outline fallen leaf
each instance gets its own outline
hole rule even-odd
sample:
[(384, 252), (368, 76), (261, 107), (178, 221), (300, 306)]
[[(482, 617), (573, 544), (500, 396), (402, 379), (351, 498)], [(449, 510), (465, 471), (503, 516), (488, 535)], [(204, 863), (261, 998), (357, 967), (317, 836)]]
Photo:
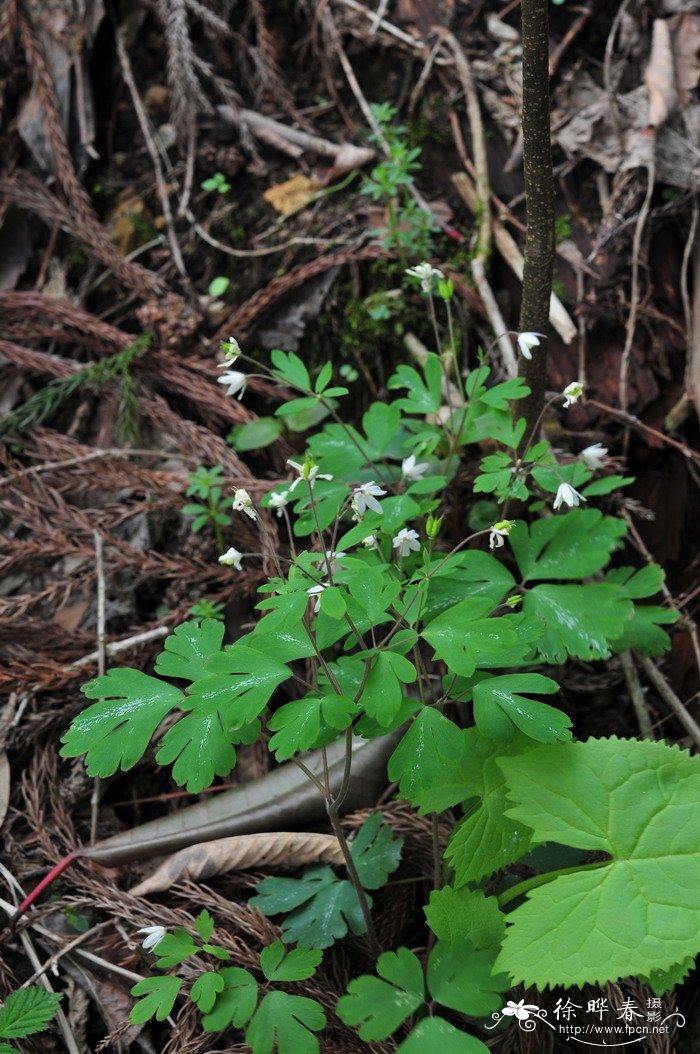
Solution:
[(296, 832), (274, 832), (269, 833), (235, 836), (192, 845), (172, 855), (162, 862), (155, 871), (130, 890), (132, 894), (141, 896), (170, 888), (174, 883), (187, 879), (191, 880), (204, 879), (234, 870), (277, 866), (289, 869), (316, 862), (340, 865), (344, 860), (340, 846), (336, 838), (330, 835)]
[(303, 174), (298, 174), (289, 180), (271, 187), (263, 193), (263, 198), (278, 212), (284, 216), (289, 216), (306, 207), (320, 188), (319, 184)]
[(675, 108), (677, 101), (677, 95), (675, 83), (674, 63), (669, 24), (665, 19), (655, 19), (653, 24), (651, 53), (644, 77), (649, 99), (648, 126), (656, 129), (665, 123)]
[(700, 15), (685, 12), (669, 20), (672, 36), (672, 45), (675, 64), (675, 80), (679, 98), (679, 106), (684, 109), (691, 100), (691, 93), (697, 86), (700, 79)]

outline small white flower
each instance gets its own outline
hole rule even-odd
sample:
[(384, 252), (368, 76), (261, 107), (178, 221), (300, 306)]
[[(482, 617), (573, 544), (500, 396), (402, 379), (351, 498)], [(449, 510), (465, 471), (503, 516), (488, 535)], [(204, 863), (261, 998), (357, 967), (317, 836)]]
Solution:
[(489, 539), (489, 544), (491, 549), (503, 547), (504, 543), (504, 538), (509, 536), (511, 530), (514, 525), (514, 521), (504, 520), (493, 524), (491, 528)]
[(432, 267), (429, 263), (425, 262), (414, 267), (406, 269), (405, 273), (420, 280), (422, 290), (428, 294), (432, 292), (433, 277), (444, 278), (444, 274), (439, 269)]
[(277, 517), (281, 518), (283, 514), (283, 509), (288, 505), (288, 498), (289, 490), (270, 494), (269, 501), (269, 506), (277, 510)]
[(310, 598), (316, 597), (313, 609), (314, 613), (318, 613), (320, 609), (321, 597), (322, 592), (329, 586), (325, 583), (321, 583), (313, 586), (306, 590)]
[(517, 339), (518, 346), (522, 355), (528, 360), (532, 359), (531, 349), (540, 345), (540, 338), (546, 335), (535, 332), (524, 332), (518, 334)]
[(603, 458), (608, 454), (608, 448), (604, 447), (600, 442), (589, 446), (580, 452), (580, 456), (588, 468), (593, 471), (603, 468), (604, 466)]
[(361, 485), (353, 490), (352, 501), (352, 507), (358, 519), (362, 517), (368, 508), (378, 513), (382, 512), (381, 506), (377, 500), (377, 498), (388, 493), (380, 487), (374, 481), (370, 481)]
[(586, 501), (585, 497), (580, 494), (568, 483), (562, 482), (559, 486), (553, 504), (555, 510), (559, 509), (562, 505), (566, 505), (570, 507), (578, 507), (581, 501)]
[(304, 463), (298, 463), (289, 458), (287, 463), (298, 472), (298, 477), (291, 484), (289, 488), (290, 492), (294, 490), (300, 482), (305, 481), (312, 485), (317, 479), (328, 480), (332, 480), (334, 476), (327, 474), (323, 474), (319, 472), (319, 466), (313, 462), (310, 458), (307, 458)]
[(232, 503), (232, 507), (235, 511), (239, 511), (243, 512), (253, 520), (257, 520), (257, 513), (255, 509), (251, 498), (247, 491), (243, 488), (239, 488), (234, 491), (234, 498)]
[(416, 458), (414, 454), (402, 460), (402, 477), (409, 481), (416, 481), (421, 479), (430, 466), (428, 463), (416, 463)]
[(399, 556), (403, 557), (408, 556), (411, 551), (418, 551), (420, 548), (420, 542), (418, 533), (414, 530), (403, 528), (398, 533), (392, 540), (392, 545), (397, 551)]
[(337, 551), (327, 550), (322, 561), (324, 567), (330, 567), (330, 574), (334, 574), (340, 570), (341, 570), (341, 560), (348, 554), (343, 551)]
[(234, 337), (230, 336), (227, 342), (221, 342), (221, 349), (224, 353), (225, 357), (225, 361), (219, 364), (219, 368), (225, 368), (229, 366), (238, 359), (241, 353), (241, 349), (238, 343)]
[(375, 535), (369, 535), (362, 540), (362, 545), (366, 548), (377, 548), (378, 544), (377, 539)]
[(243, 554), (233, 547), (230, 547), (227, 552), (218, 557), (218, 562), (225, 566), (234, 566), (238, 571), (242, 570), (241, 561)]
[(158, 944), (162, 941), (166, 934), (166, 928), (160, 925), (143, 927), (136, 931), (139, 934), (147, 934), (141, 946), (147, 950), (155, 950)]
[(234, 370), (228, 370), (217, 379), (217, 382), (228, 386), (226, 395), (238, 395), (238, 400), (241, 400), (245, 391), (247, 382), (247, 378), (245, 374)]
[(565, 397), (564, 408), (567, 408), (576, 403), (583, 394), (583, 387), (577, 380), (569, 384), (561, 394)]

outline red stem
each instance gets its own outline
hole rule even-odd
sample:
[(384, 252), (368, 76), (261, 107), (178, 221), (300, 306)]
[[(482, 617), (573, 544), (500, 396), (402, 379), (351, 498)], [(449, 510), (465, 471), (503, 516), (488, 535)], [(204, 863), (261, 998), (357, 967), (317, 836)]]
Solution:
[(19, 906), (12, 920), (13, 925), (38, 898), (44, 890), (52, 884), (56, 878), (74, 862), (79, 857), (84, 854), (82, 849), (75, 849), (59, 861), (25, 898)]

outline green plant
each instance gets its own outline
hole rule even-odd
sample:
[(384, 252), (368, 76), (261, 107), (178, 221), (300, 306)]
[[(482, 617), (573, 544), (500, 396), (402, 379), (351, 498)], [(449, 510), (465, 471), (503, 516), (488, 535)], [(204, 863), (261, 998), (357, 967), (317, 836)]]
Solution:
[[(605, 449), (596, 444), (576, 458), (556, 455), (516, 413), (529, 391), (520, 377), (496, 383), (483, 362), (464, 377), (452, 342), (443, 349), (437, 311), (442, 310), (449, 336), (451, 285), (428, 264), (411, 270), (421, 280), (438, 345), (419, 366), (400, 364), (388, 382), (389, 399), (373, 402), (356, 425), (345, 422), (338, 409), (347, 389), (334, 385), (330, 362), (313, 377), (299, 355), (277, 351), (255, 368), (298, 396), (277, 408), (276, 417), (322, 410), (326, 420), (291, 466), (294, 478), (263, 496), (262, 503), (282, 518), (289, 535), (289, 555), (277, 552), (277, 574), (262, 585), (255, 628), (226, 644), (224, 623), (209, 618), (183, 624), (167, 639), (153, 674), (115, 668), (82, 688), (92, 703), (64, 735), (63, 756), (85, 755), (89, 775), (105, 777), (136, 765), (167, 714), (180, 715), (160, 736), (156, 763), (171, 766), (174, 780), (196, 793), (233, 770), (237, 746), (263, 735), (277, 761), (290, 759), (303, 770), (323, 798), (344, 858), (347, 878), (318, 866), (295, 878), (271, 878), (259, 883), (253, 905), (281, 919), (285, 939), (321, 950), (350, 931), (365, 934), (378, 968), (351, 982), (337, 1013), (366, 1042), (395, 1036), (403, 1054), (437, 1042), (455, 1054), (487, 1050), (475, 1034), (509, 986), (602, 983), (634, 973), (660, 993), (681, 978), (700, 949), (697, 908), (689, 893), (698, 875), (700, 761), (664, 744), (610, 739), (574, 741), (571, 716), (550, 704), (559, 689), (558, 668), (570, 658), (593, 662), (631, 648), (643, 654), (662, 654), (673, 612), (647, 601), (658, 593), (663, 576), (656, 566), (636, 570), (620, 560), (628, 524), (610, 511), (629, 478), (606, 474)], [(447, 809), (461, 810), (443, 859), (435, 855), (435, 886), (424, 912), (433, 937), (426, 955), (402, 949), (383, 954), (375, 931), (370, 896), (398, 866), (400, 846), (375, 812), (351, 844), (339, 819), (352, 767), (352, 739), (398, 735), (387, 769), (398, 794), (434, 824)], [(448, 541), (443, 522), (463, 456), (487, 442), (493, 451), (482, 458), (473, 490), (490, 497), (493, 521)], [(309, 1024), (322, 1019), (309, 1008), (297, 1040), (273, 1037), (268, 1024), (248, 1025), (247, 1041), (254, 1051), (311, 1052), (319, 1048)], [(345, 741), (346, 769), (339, 785), (307, 768), (303, 754), (340, 738)], [(226, 998), (213, 979), (201, 984), (231, 1010), (217, 1020), (225, 1028), (243, 997), (253, 1023), (253, 984), (236, 973)], [(175, 978), (141, 982), (155, 1012), (167, 1013), (181, 989)], [(220, 491), (220, 470), (198, 469), (190, 485), (200, 497)], [(254, 500), (239, 490), (233, 507), (259, 522)], [(574, 381), (554, 401), (569, 407), (582, 396), (582, 387)], [(434, 1004), (462, 1015), (462, 1029), (427, 1011)], [(521, 334), (520, 346), (538, 355), (533, 334)], [(664, 898), (671, 887), (678, 912), (670, 916)], [(509, 520), (508, 506), (521, 501), (523, 515)], [(584, 505), (604, 498), (605, 510)], [(236, 372), (236, 393), (246, 379)]]
[(210, 177), (201, 182), (200, 187), (207, 192), (216, 192), (221, 195), (226, 194), (231, 188), (225, 176), (220, 172), (216, 172)]
[(185, 505), (182, 510), (184, 515), (194, 517), (192, 529), (195, 534), (210, 524), (213, 529), (219, 551), (223, 549), (222, 527), (230, 526), (230, 516), (224, 511), (225, 503), (223, 496), (223, 468), (217, 466), (210, 468), (200, 466), (196, 471), (188, 475), (187, 497), (197, 496), (202, 502), (192, 502)]
[(125, 439), (133, 439), (136, 433), (136, 414), (138, 406), (130, 370), (132, 363), (148, 349), (152, 338), (150, 334), (144, 334), (126, 347), (93, 365), (77, 370), (65, 378), (60, 378), (50, 382), (38, 391), (0, 422), (0, 436), (21, 434), (30, 427), (39, 425), (54, 415), (71, 396), (85, 387), (99, 394), (108, 383), (115, 379), (120, 383), (120, 398), (117, 417), (117, 435)]
[(209, 284), (208, 289), (208, 295), (215, 298), (219, 298), (225, 294), (229, 288), (231, 283), (229, 278), (225, 276), (215, 276)]
[(373, 201), (384, 204), (387, 217), (387, 228), (372, 232), (383, 237), (383, 248), (398, 253), (403, 263), (410, 259), (423, 259), (431, 254), (432, 236), (438, 228), (431, 216), (414, 201), (407, 189), (420, 169), (420, 147), (409, 147), (407, 140), (407, 128), (394, 123), (396, 110), (388, 104), (374, 104), (371, 109), (380, 131), (380, 136), (370, 135), (372, 141), (380, 139), (386, 144), (388, 156), (374, 168), (362, 187), (362, 192), (370, 196)]
[(10, 1039), (21, 1039), (45, 1030), (55, 1015), (62, 996), (38, 986), (30, 986), (11, 993), (0, 1007), (0, 1054), (17, 1054), (16, 1048), (10, 1044), (2, 1041)]
[(224, 604), (211, 601), (203, 597), (189, 609), (189, 613), (195, 617), (201, 619), (223, 619)]

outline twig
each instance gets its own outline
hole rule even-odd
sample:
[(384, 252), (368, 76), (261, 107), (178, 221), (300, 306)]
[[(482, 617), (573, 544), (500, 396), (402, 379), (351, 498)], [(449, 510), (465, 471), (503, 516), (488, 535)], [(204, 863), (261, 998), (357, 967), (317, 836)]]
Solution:
[[(165, 637), (170, 633), (170, 628), (166, 626), (159, 626), (152, 629), (118, 641), (110, 642), (105, 644), (105, 655), (111, 657), (122, 652), (135, 648), (145, 643)], [(66, 670), (72, 670), (98, 662), (100, 653), (96, 651), (87, 655), (65, 667)]]
[(23, 982), (21, 987), (24, 988), (31, 986), (44, 974), (56, 964), (58, 960), (75, 949), (81, 944), (112, 924), (112, 920), (107, 920), (81, 933), (68, 943), (60, 948), (50, 956), (37, 972), (35, 972), (27, 981)]
[[(15, 482), (21, 478), (36, 474), (40, 474), (71, 467), (105, 457), (114, 457), (149, 456), (162, 458), (164, 455), (163, 451), (129, 448), (96, 448), (89, 453), (60, 461), (50, 462), (28, 468), (12, 474), (0, 480), (0, 488)], [(192, 462), (198, 459), (192, 456)]]
[[(382, 29), (413, 49), (421, 50), (425, 47), (424, 42), (406, 33), (387, 21), (382, 15), (377, 21), (377, 27)], [(339, 0), (343, 5), (365, 16), (374, 24), (377, 14), (355, 0)]]
[(645, 432), (666, 444), (676, 449), (688, 459), (700, 465), (700, 454), (684, 444), (644, 423), (631, 413), (604, 404), (592, 399), (587, 399), (585, 405), (594, 407), (636, 429)]
[[(99, 676), (104, 676), (106, 670), (105, 621), (106, 592), (104, 562), (104, 546), (103, 539), (98, 530), (93, 531), (95, 547), (95, 565), (97, 588), (97, 638), (98, 672)], [(90, 846), (95, 844), (99, 812), (100, 790), (100, 776), (94, 778), (91, 799)]]
[(651, 659), (640, 656), (640, 663), (659, 694), (676, 716), (697, 746), (700, 747), (700, 727), (690, 714)]
[(648, 216), (655, 184), (655, 161), (652, 144), (652, 153), (646, 167), (647, 177), (646, 193), (635, 226), (632, 247), (630, 309), (627, 321), (625, 341), (620, 364), (619, 383), (619, 397), (621, 409), (627, 412), (629, 405), (629, 368), (631, 352), (635, 334), (639, 302), (639, 261), (641, 249), (641, 241)]
[(628, 648), (619, 655), (620, 662), (628, 689), (634, 708), (642, 737), (646, 739), (654, 739), (653, 728), (632, 653)]
[(150, 130), (149, 121), (138, 93), (124, 41), (125, 32), (122, 26), (116, 32), (117, 51), (124, 79), (129, 90), (140, 127), (153, 165), (158, 195), (161, 203), (169, 242), (175, 264), (180, 274), (187, 279), (187, 273), (175, 232), (169, 197), (164, 178), (159, 153)]
[(518, 364), (506, 326), (487, 277), (486, 271), (490, 256), (493, 237), (490, 183), (484, 132), (479, 102), (470, 67), (463, 50), (454, 35), (447, 30), (441, 30), (441, 35), (453, 54), (457, 71), (465, 97), (470, 128), (476, 173), (477, 215), (477, 241), (471, 261), (471, 271), (486, 311), (503, 360), (506, 373), (510, 377), (517, 376)]

